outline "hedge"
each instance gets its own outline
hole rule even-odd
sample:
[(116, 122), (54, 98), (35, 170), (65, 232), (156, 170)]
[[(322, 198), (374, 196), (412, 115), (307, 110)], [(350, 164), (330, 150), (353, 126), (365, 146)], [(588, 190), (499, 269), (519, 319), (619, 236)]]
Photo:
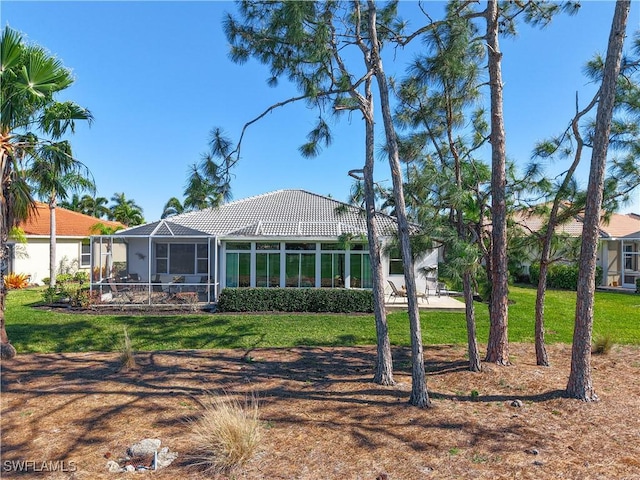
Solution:
[(373, 312), (373, 295), (371, 290), (313, 288), (226, 288), (221, 291), (218, 303), (218, 311), (225, 312), (257, 312), (266, 311), (347, 313), (356, 312), (369, 313)]
[[(549, 266), (547, 277), (547, 287), (551, 288), (571, 290), (577, 290), (578, 273), (579, 269), (578, 264), (564, 264), (554, 263)], [(531, 284), (536, 285), (538, 284), (540, 273), (540, 267), (538, 262), (529, 267), (530, 280)], [(600, 285), (602, 281), (603, 275), (602, 267), (596, 266), (596, 285)]]

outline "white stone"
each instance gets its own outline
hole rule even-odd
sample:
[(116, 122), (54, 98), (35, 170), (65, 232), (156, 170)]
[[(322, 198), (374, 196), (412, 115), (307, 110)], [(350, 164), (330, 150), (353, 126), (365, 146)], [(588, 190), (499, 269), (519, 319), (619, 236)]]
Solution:
[(160, 447), (162, 441), (158, 439), (153, 439), (147, 438), (131, 446), (127, 453), (133, 457), (141, 457), (153, 455)]
[(112, 460), (109, 460), (106, 465), (109, 472), (114, 473), (119, 473), (123, 471), (123, 470), (118, 463)]

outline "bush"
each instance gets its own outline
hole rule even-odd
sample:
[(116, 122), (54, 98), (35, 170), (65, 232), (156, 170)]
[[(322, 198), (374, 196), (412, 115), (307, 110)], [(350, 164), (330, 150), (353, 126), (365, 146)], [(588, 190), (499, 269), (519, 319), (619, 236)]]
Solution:
[(124, 327), (124, 342), (122, 350), (119, 357), (120, 362), (121, 366), (121, 370), (128, 371), (137, 368), (137, 364), (129, 335), (128, 334), (126, 327)]
[(8, 274), (4, 276), (4, 283), (6, 289), (19, 289), (26, 288), (29, 283), (29, 275), (25, 274), (8, 273)]
[[(551, 288), (577, 291), (577, 284), (579, 267), (577, 263), (571, 264), (566, 264), (554, 263), (549, 266), (547, 277), (547, 287)], [(529, 267), (530, 280), (533, 285), (537, 285), (540, 277), (540, 266), (538, 262)], [(603, 277), (603, 268), (597, 265), (596, 270), (596, 285), (600, 285)]]
[(262, 429), (260, 424), (257, 400), (253, 397), (243, 405), (237, 401), (226, 397), (208, 397), (204, 403), (204, 410), (201, 417), (192, 424), (191, 437), (194, 444), (194, 454), (190, 465), (202, 467), (206, 470), (218, 472), (226, 472), (241, 465), (250, 459), (257, 453), (261, 439)]
[(264, 311), (305, 312), (344, 313), (356, 312), (369, 313), (373, 312), (373, 295), (371, 290), (302, 288), (225, 288), (220, 295), (218, 305), (219, 312), (257, 312)]
[(73, 281), (81, 283), (87, 283), (89, 280), (89, 276), (88, 272), (80, 270), (73, 275)]
[(636, 285), (636, 293), (640, 294), (640, 278), (637, 278), (635, 283)]
[(608, 354), (613, 346), (613, 341), (610, 335), (604, 335), (598, 337), (594, 339), (592, 350), (592, 354), (597, 354), (604, 355)]

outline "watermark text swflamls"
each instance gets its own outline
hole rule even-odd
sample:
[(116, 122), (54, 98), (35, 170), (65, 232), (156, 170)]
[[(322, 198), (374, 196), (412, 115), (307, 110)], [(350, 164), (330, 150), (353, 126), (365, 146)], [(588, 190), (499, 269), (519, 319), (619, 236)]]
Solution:
[(27, 460), (6, 460), (2, 462), (2, 472), (8, 473), (11, 472), (23, 473), (28, 472), (64, 472), (64, 473), (77, 471), (77, 465), (75, 461), (57, 460), (54, 461), (50, 460), (43, 461)]

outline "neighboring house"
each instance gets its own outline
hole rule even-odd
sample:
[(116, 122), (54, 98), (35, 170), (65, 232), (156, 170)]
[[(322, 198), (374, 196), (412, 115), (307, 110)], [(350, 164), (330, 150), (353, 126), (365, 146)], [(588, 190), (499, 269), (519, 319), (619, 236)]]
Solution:
[[(366, 222), (363, 210), (336, 200), (301, 190), (281, 190), (228, 203), (216, 208), (190, 212), (120, 231), (113, 236), (93, 236), (96, 270), (115, 272), (116, 286), (128, 288), (122, 280), (134, 278), (139, 290), (168, 293), (190, 291), (199, 293), (199, 301), (216, 302), (221, 289), (228, 287), (265, 287), (372, 288), (372, 275), (369, 259)], [(390, 279), (399, 287), (404, 285), (401, 259), (397, 253), (383, 259), (384, 280)], [(397, 233), (397, 224), (394, 217), (379, 213), (375, 219), (382, 244), (387, 244)], [(120, 246), (126, 247), (126, 266), (114, 270), (109, 252)], [(416, 268), (437, 266), (437, 250), (416, 260)], [(92, 283), (92, 288), (104, 291), (105, 279), (101, 278)], [(417, 274), (418, 289), (424, 291), (427, 279)], [(343, 239), (347, 237), (351, 238), (346, 247)], [(154, 302), (149, 295), (145, 301)]]
[[(636, 289), (636, 279), (640, 278), (640, 215), (632, 213), (628, 214), (612, 214), (609, 222), (601, 222), (599, 228), (599, 244), (597, 263), (603, 270), (603, 286), (630, 289)], [(556, 233), (562, 233), (574, 237), (582, 237), (583, 216), (577, 215), (568, 222), (556, 228)], [(544, 223), (542, 218), (533, 216), (527, 217), (521, 216), (516, 220), (526, 231), (538, 231)]]
[[(10, 239), (8, 243), (9, 251), (9, 272), (26, 274), (30, 276), (30, 282), (42, 284), (44, 278), (50, 277), (49, 267), (50, 249), (50, 210), (48, 204), (36, 202), (36, 207), (27, 220), (17, 226), (24, 232), (26, 244)], [(100, 219), (62, 208), (56, 207), (56, 264), (58, 269), (61, 265), (74, 271), (79, 270), (89, 271), (91, 265), (90, 236), (94, 233), (91, 228), (98, 223), (111, 227), (125, 227), (120, 223)]]

